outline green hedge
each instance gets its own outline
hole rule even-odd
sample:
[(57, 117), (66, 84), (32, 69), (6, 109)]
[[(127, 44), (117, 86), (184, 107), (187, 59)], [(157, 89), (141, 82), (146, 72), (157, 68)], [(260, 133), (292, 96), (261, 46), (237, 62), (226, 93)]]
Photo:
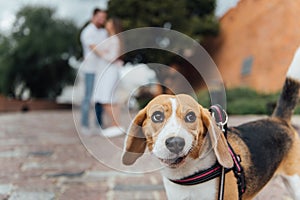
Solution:
[[(270, 115), (273, 111), (280, 93), (268, 94), (259, 93), (251, 89), (247, 88), (236, 88), (234, 89), (230, 89), (226, 90), (227, 110), (228, 114), (240, 115), (251, 114), (263, 114)], [(205, 107), (210, 107), (210, 101), (209, 96), (207, 91), (202, 91), (198, 93), (198, 99), (199, 103)], [(300, 113), (300, 104), (298, 104), (295, 113), (298, 114)]]

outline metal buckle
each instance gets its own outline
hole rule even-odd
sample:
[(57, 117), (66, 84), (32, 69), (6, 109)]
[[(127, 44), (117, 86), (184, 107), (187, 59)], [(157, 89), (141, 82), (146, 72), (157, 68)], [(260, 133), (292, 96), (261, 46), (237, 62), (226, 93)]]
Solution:
[[(228, 115), (223, 108), (222, 110), (225, 114), (225, 121), (224, 122), (220, 121), (221, 122), (216, 122), (216, 123), (220, 129), (224, 132), (225, 130), (224, 126), (225, 128), (225, 126), (228, 122)], [(212, 111), (212, 116), (215, 120), (216, 119), (214, 115), (216, 114), (213, 112)]]

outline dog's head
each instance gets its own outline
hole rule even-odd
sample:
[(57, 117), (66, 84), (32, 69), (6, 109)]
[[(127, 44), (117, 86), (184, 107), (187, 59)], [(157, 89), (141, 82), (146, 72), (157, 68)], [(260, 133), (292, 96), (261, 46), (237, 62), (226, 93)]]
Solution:
[(219, 163), (224, 167), (229, 168), (233, 166), (233, 162), (229, 152), (226, 140), (210, 115), (209, 111), (200, 106), (192, 97), (182, 94), (180, 95), (161, 95), (155, 98), (143, 109), (138, 113), (129, 127), (125, 144), (122, 160), (124, 164), (129, 165), (133, 164), (144, 152), (147, 146), (151, 153), (170, 168), (175, 168), (184, 164), (186, 159), (198, 159), (203, 153), (204, 149), (213, 148), (216, 157)]

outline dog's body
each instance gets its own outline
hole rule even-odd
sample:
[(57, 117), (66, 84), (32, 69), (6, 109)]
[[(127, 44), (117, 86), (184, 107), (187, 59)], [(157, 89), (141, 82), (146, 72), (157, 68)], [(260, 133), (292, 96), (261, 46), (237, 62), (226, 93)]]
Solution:
[[(225, 168), (232, 168), (234, 164), (233, 159), (228, 150), (229, 143), (236, 154), (240, 156), (245, 175), (246, 189), (242, 199), (252, 199), (270, 180), (274, 175), (279, 174), (286, 178), (296, 200), (300, 200), (300, 142), (298, 134), (291, 125), (290, 120), (298, 99), (300, 84), (300, 50), (298, 50), (287, 74), (286, 82), (276, 108), (272, 116), (265, 119), (244, 124), (237, 127), (229, 128), (228, 133), (228, 143), (220, 129), (216, 125), (208, 110), (199, 105), (195, 100), (186, 95), (162, 95), (155, 98), (142, 110), (138, 113), (129, 129), (123, 156), (123, 163), (129, 165), (134, 163), (144, 152), (146, 148), (166, 166), (162, 171), (166, 191), (169, 199), (206, 199), (211, 200), (216, 199), (218, 195), (220, 178), (216, 178), (200, 184), (185, 187), (170, 180), (179, 180), (211, 167), (217, 162)], [(237, 181), (232, 170), (226, 176), (224, 200), (238, 200), (238, 192)]]

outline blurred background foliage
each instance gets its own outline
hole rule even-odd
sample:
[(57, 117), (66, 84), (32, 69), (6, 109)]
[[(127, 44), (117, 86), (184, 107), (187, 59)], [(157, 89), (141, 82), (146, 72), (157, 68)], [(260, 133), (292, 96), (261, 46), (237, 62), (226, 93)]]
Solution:
[[(178, 31), (189, 36), (200, 43), (204, 41), (207, 36), (216, 36), (219, 32), (219, 23), (214, 13), (216, 6), (216, 0), (179, 0), (175, 3), (171, 0), (163, 0), (165, 1), (157, 0), (146, 1), (134, 0), (110, 0), (108, 3), (108, 12), (109, 16), (117, 17), (122, 19), (122, 23), (124, 30), (127, 30), (142, 27), (162, 27)], [(123, 60), (135, 63), (140, 62), (146, 63), (149, 62), (155, 63), (168, 64), (174, 60), (174, 56), (171, 53), (156, 49), (141, 49), (126, 54)]]
[(26, 6), (17, 11), (16, 18), (11, 33), (7, 36), (1, 34), (0, 41), (0, 87), (1, 93), (11, 97), (20, 98), (26, 92), (30, 94), (30, 97), (54, 99), (58, 95), (67, 84), (73, 84), (75, 73), (68, 63), (69, 58), (77, 52), (80, 48), (77, 41), (77, 35), (78, 29), (74, 23), (68, 20), (55, 18), (55, 9), (47, 7)]
[[(260, 93), (250, 88), (245, 88), (241, 88), (227, 89), (226, 92), (227, 106), (226, 110), (228, 114), (233, 115), (257, 114), (271, 115), (275, 107), (280, 94), (281, 93), (269, 93), (271, 94)], [(200, 91), (197, 95), (198, 102), (205, 107), (208, 108), (211, 106), (210, 98), (208, 92), (209, 91)], [(299, 102), (294, 113), (300, 114), (300, 105)]]
[(134, 0), (110, 0), (108, 3), (108, 11), (110, 16), (116, 16), (122, 19), (123, 25), (125, 30), (141, 27), (145, 27), (149, 26), (154, 27), (160, 27), (171, 28), (187, 35), (199, 41), (201, 41), (206, 35), (217, 35), (219, 32), (219, 24), (218, 20), (215, 16), (214, 13), (216, 5), (216, 0), (177, 0), (175, 4), (173, 0), (163, 0), (165, 1), (157, 0), (146, 1)]

